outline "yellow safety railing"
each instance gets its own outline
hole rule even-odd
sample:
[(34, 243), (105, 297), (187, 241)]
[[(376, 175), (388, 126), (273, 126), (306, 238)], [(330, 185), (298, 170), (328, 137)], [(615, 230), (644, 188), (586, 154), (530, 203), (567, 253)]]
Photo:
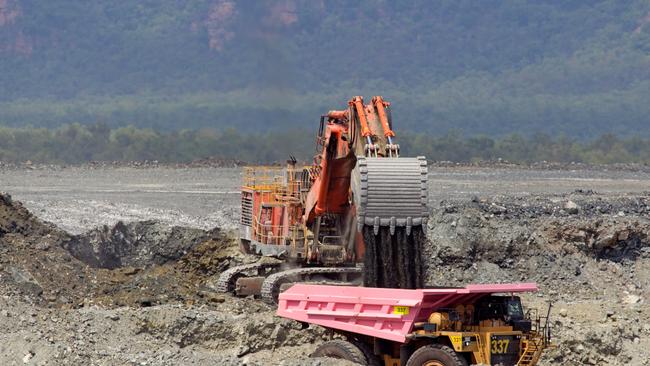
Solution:
[(281, 199), (292, 198), (298, 199), (300, 197), (302, 168), (273, 167), (267, 166), (260, 166), (256, 167), (245, 167), (243, 177), (243, 186), (250, 189), (260, 191), (271, 191), (279, 202)]
[(272, 190), (279, 186), (283, 185), (285, 168), (281, 167), (273, 167), (261, 166), (259, 167), (244, 167), (243, 183), (244, 187), (256, 190)]
[[(256, 240), (264, 244), (287, 245), (295, 242), (298, 233), (297, 226), (292, 225), (288, 226), (282, 225), (273, 225), (261, 223), (257, 217), (253, 217), (253, 229)], [(285, 232), (289, 234), (285, 236)]]

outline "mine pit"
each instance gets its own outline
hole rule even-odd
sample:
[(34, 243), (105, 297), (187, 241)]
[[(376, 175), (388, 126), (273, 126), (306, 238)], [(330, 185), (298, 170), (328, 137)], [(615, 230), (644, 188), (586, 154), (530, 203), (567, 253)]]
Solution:
[[(78, 364), (99, 360), (108, 364), (131, 364), (154, 360), (154, 364), (240, 365), (273, 362), (291, 365), (339, 365), (326, 359), (310, 360), (307, 356), (329, 336), (322, 328), (310, 327), (276, 317), (272, 307), (259, 300), (214, 293), (213, 280), (222, 272), (236, 265), (255, 262), (257, 257), (240, 254), (233, 228), (237, 223), (237, 215), (220, 215), (218, 225), (179, 226), (164, 220), (108, 220), (106, 225), (73, 224), (84, 229), (71, 233), (56, 226), (59, 222), (70, 226), (70, 218), (60, 213), (75, 209), (74, 205), (105, 205), (94, 198), (72, 202), (56, 196), (35, 198), (16, 187), (17, 195), (0, 194), (0, 334), (4, 336), (0, 360), (22, 360), (28, 353), (33, 363)], [(610, 193), (601, 188), (588, 194), (572, 191), (520, 196), (490, 191), (473, 198), (431, 198), (431, 215), (422, 244), (422, 276), (425, 286), (461, 286), (470, 283), (536, 281), (542, 292), (524, 299), (532, 307), (543, 309), (553, 301), (552, 320), (558, 347), (545, 355), (540, 365), (594, 363), (642, 364), (650, 347), (650, 315), (646, 306), (650, 275), (650, 195), (641, 191)], [(214, 204), (225, 212), (237, 212), (237, 201)], [(578, 210), (566, 210), (568, 200), (574, 203)], [(137, 177), (138, 171), (127, 171), (126, 175)], [(197, 206), (188, 198), (182, 198), (190, 206)], [(123, 206), (115, 205), (116, 217)], [(103, 175), (122, 173), (107, 170)], [(11, 172), (14, 180), (21, 172)], [(229, 184), (237, 185), (236, 175)], [(133, 212), (130, 205), (125, 219)]]

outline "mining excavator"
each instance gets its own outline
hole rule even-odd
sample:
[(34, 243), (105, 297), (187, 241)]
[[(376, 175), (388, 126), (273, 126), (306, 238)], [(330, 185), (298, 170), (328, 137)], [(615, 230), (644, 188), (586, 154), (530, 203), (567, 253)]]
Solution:
[(393, 127), (390, 103), (377, 95), (366, 105), (360, 95), (349, 101), (346, 109), (330, 111), (321, 117), (316, 142), (316, 153), (312, 165), (298, 166), (294, 157), (281, 167), (245, 167), (241, 196), (240, 247), (244, 253), (263, 256), (255, 263), (233, 267), (223, 272), (217, 281), (217, 290), (242, 296), (259, 295), (268, 302), (276, 303), (280, 292), (295, 283), (338, 284), (410, 289), (421, 288), (423, 284), (421, 250), (428, 216), (427, 201), (427, 163), (425, 157), (402, 157)]

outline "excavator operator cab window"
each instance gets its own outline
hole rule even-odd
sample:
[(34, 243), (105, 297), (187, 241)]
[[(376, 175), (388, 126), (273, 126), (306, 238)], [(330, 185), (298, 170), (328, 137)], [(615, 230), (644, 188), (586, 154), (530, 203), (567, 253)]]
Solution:
[(320, 119), (318, 134), (319, 139), (320, 138), (323, 138), (324, 128), (325, 124), (325, 120), (326, 116), (321, 116)]

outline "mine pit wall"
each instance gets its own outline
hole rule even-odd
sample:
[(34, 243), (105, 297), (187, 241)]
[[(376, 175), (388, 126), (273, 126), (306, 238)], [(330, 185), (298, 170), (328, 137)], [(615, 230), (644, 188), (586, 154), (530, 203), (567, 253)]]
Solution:
[(176, 261), (197, 245), (205, 240), (223, 238), (222, 234), (218, 228), (208, 231), (199, 229), (175, 226), (171, 227), (158, 221), (143, 221), (127, 223), (119, 222), (111, 227), (105, 226), (94, 229), (80, 235), (73, 236), (61, 245), (76, 258), (94, 268), (112, 269), (129, 266), (136, 267), (148, 267)]

